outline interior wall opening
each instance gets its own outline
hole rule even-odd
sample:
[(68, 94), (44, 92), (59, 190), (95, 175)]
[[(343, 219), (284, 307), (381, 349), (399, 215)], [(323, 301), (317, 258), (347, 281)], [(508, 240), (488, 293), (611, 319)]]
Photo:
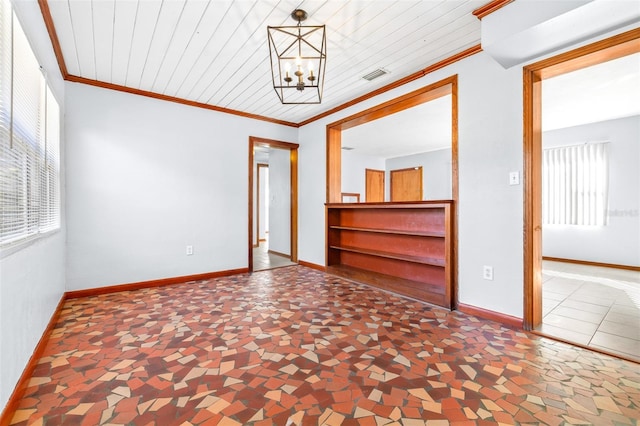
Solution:
[(297, 249), (297, 217), (298, 213), (297, 198), (298, 185), (297, 170), (297, 144), (254, 137), (249, 138), (249, 225), (248, 263), (250, 272), (295, 264), (298, 260)]
[[(421, 166), (418, 155), (426, 151), (436, 151), (446, 148), (446, 158), (436, 160), (437, 164), (428, 171), (437, 170), (437, 180), (443, 189), (429, 192), (433, 186), (424, 185), (424, 193), (420, 199), (457, 199), (457, 76), (450, 77), (328, 125), (327, 130), (327, 202), (342, 202), (342, 193), (361, 193), (360, 200), (366, 202), (366, 170), (387, 169), (383, 201), (390, 201), (390, 187), (389, 170)], [(343, 188), (344, 174), (350, 172), (344, 170), (343, 162), (357, 150), (373, 160), (362, 166), (361, 186), (354, 188)], [(447, 127), (444, 136), (447, 145), (429, 146), (425, 139), (421, 139), (418, 135), (426, 130), (413, 126), (425, 123), (442, 123)], [(366, 139), (367, 135), (385, 133), (389, 140), (374, 141), (362, 140), (357, 149), (344, 144), (347, 131), (359, 130), (350, 141), (359, 138)], [(393, 135), (400, 135), (406, 131), (414, 134), (413, 140), (405, 143), (419, 145), (404, 148), (403, 154), (393, 154), (397, 151), (388, 152), (399, 142)], [(378, 126), (369, 131), (359, 131), (368, 123)], [(403, 111), (408, 113), (400, 125), (396, 119)], [(414, 108), (427, 104), (434, 106), (431, 110)], [(429, 135), (428, 140), (443, 136)], [(378, 193), (376, 200), (380, 198)]]
[[(458, 196), (458, 133), (457, 74), (343, 119), (327, 125), (327, 201), (326, 268), (334, 273), (356, 279), (451, 309), (457, 308), (457, 230), (456, 207)], [(440, 192), (440, 196), (426, 196), (420, 188), (410, 195), (411, 201), (390, 202), (390, 171), (406, 169), (421, 171), (420, 164), (407, 165), (403, 160), (417, 161), (416, 155), (405, 155), (400, 162), (391, 162), (397, 158), (385, 158), (382, 164), (360, 164), (361, 187), (355, 191), (350, 188), (343, 188), (343, 157), (345, 133), (372, 122), (382, 122), (392, 130), (378, 127), (379, 133), (386, 132), (389, 139), (378, 143), (383, 148), (393, 148), (395, 134), (400, 136), (405, 127), (411, 129), (412, 121), (429, 121), (429, 115), (413, 114), (408, 122), (392, 120), (405, 112), (426, 104), (438, 105), (441, 100), (445, 101), (447, 145), (446, 154), (437, 161), (445, 164), (446, 176), (441, 178), (445, 190)], [(426, 223), (431, 215), (440, 215), (432, 223), (440, 223), (445, 227), (437, 231)], [(418, 234), (407, 229), (419, 222), (426, 226)], [(344, 200), (346, 194), (356, 194), (348, 204)], [(422, 185), (422, 173), (417, 173), (417, 187)], [(366, 147), (366, 139), (360, 148)], [(354, 204), (353, 198), (361, 200)], [(415, 133), (415, 140), (421, 136)], [(431, 177), (425, 176), (430, 183)]]
[[(640, 71), (640, 30), (633, 30), (614, 37), (531, 65), (524, 68), (525, 108), (525, 328), (577, 345), (632, 359), (640, 339), (635, 338), (640, 308), (631, 294), (640, 284), (638, 194), (638, 180), (630, 176), (639, 169), (638, 138), (629, 135), (638, 129), (639, 113), (623, 106), (629, 90), (616, 88), (629, 79), (637, 79)], [(604, 170), (600, 184), (587, 176), (597, 176), (597, 170)], [(624, 179), (616, 172), (628, 168)], [(616, 215), (615, 211), (628, 211), (630, 215)], [(570, 92), (570, 86), (577, 86), (575, 93)], [(619, 237), (608, 235), (620, 231)]]

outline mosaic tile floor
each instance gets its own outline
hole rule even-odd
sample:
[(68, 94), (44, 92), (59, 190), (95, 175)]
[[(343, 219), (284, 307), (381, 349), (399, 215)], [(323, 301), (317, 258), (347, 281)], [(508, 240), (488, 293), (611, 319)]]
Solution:
[(636, 425), (640, 416), (640, 365), (548, 340), (459, 313), (436, 308), (299, 266), (224, 278), (67, 301), (43, 356), (36, 369), (11, 424), (20, 425), (304, 425), (358, 425), (575, 424)]

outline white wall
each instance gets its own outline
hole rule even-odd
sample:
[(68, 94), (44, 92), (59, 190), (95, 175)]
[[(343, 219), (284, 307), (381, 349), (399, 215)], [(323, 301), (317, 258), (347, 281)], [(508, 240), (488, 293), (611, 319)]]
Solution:
[(355, 193), (360, 193), (360, 202), (365, 202), (366, 194), (366, 186), (365, 169), (369, 169), (384, 170), (385, 160), (382, 158), (360, 154), (355, 150), (342, 150), (341, 177), (341, 184), (342, 192)]
[(546, 148), (583, 143), (587, 141), (610, 141), (609, 152), (610, 153), (608, 225), (599, 227), (588, 227), (547, 225), (543, 226), (543, 256), (634, 266), (640, 266), (640, 116), (630, 117), (545, 132), (543, 134), (543, 146)]
[(408, 168), (422, 166), (423, 170), (423, 200), (445, 200), (452, 199), (452, 187), (451, 166), (452, 162), (451, 153), (451, 149), (443, 149), (406, 156), (387, 159), (385, 165), (386, 170), (385, 187), (385, 196), (388, 201), (390, 198), (390, 171), (395, 170)]
[[(65, 210), (62, 206), (62, 226), (60, 230), (34, 242), (3, 253), (0, 257), (0, 407), (4, 407), (54, 312), (65, 290)], [(61, 106), (61, 114), (64, 114), (64, 86), (38, 6), (36, 2), (15, 2), (16, 13), (20, 20), (39, 61), (46, 73), (48, 82)], [(64, 126), (61, 128), (61, 168), (64, 169), (65, 158), (64, 139)], [(61, 203), (65, 201), (64, 176), (62, 172), (61, 193)]]
[(288, 255), (291, 255), (291, 195), (290, 150), (286, 149), (271, 149), (269, 161), (269, 250)]
[[(296, 141), (295, 128), (79, 84), (66, 83), (67, 117), (67, 211), (68, 215), (67, 252), (67, 289), (72, 290), (113, 285), (247, 267), (248, 221), (247, 199), (248, 195), (248, 140), (250, 135), (286, 141)], [(185, 256), (185, 245), (193, 245), (193, 256)]]
[[(428, 75), (420, 79), (300, 128), (300, 163), (306, 166), (301, 168), (300, 221), (300, 258), (315, 263), (324, 264), (324, 217), (325, 181), (313, 177), (325, 175), (325, 163), (316, 160), (326, 157), (325, 125), (456, 74), (459, 80), (459, 232), (458, 241), (459, 263), (459, 301), (463, 303), (515, 316), (522, 316), (523, 305), (522, 230), (523, 226), (522, 203), (522, 186), (508, 186), (508, 171), (522, 170), (522, 69), (505, 70), (483, 52)], [(482, 265), (492, 265), (494, 269), (494, 281), (486, 281), (481, 278)]]
[[(300, 259), (324, 265), (324, 223), (325, 181), (326, 171), (326, 125), (452, 75), (458, 74), (459, 137), (458, 264), (458, 284), (459, 302), (516, 317), (523, 316), (523, 185), (510, 186), (508, 176), (511, 171), (523, 171), (523, 133), (522, 64), (506, 70), (485, 53), (481, 52), (403, 86), (370, 99), (300, 128), (299, 136), (301, 173), (300, 178)], [(494, 281), (482, 280), (482, 265), (494, 266)], [(626, 27), (615, 33), (631, 29)], [(605, 34), (601, 39), (614, 34)]]

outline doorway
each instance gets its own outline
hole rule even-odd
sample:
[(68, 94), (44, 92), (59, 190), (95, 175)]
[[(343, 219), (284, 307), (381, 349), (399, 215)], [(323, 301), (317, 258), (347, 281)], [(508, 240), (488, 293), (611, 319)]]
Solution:
[[(572, 336), (567, 334), (553, 335), (553, 327), (544, 327), (544, 314), (549, 312), (549, 297), (545, 297), (542, 290), (551, 284), (560, 283), (563, 291), (583, 297), (588, 297), (585, 292), (593, 289), (592, 274), (602, 274), (601, 278), (610, 281), (610, 277), (604, 276), (605, 272), (587, 272), (594, 270), (593, 266), (607, 266), (593, 262), (581, 262), (588, 265), (579, 265), (580, 261), (574, 261), (569, 267), (565, 261), (560, 264), (544, 256), (543, 245), (543, 210), (543, 162), (546, 154), (543, 155), (543, 103), (542, 99), (543, 81), (618, 59), (640, 52), (640, 28), (619, 35), (533, 64), (524, 68), (524, 129), (525, 198), (524, 297), (524, 325), (526, 329), (579, 346), (586, 347), (625, 358), (633, 359), (623, 348), (619, 351), (612, 346), (597, 344), (598, 325), (606, 324), (610, 311), (604, 312), (605, 317), (599, 318), (593, 334), (586, 340), (581, 340), (582, 333)], [(567, 303), (564, 312), (568, 315), (572, 312), (577, 316), (577, 311), (569, 305), (575, 306), (584, 305), (585, 300), (570, 300), (563, 297), (558, 303)], [(597, 312), (582, 311), (580, 315), (583, 319), (593, 322)], [(580, 281), (586, 285), (566, 282), (566, 275), (581, 276)], [(601, 309), (602, 301), (606, 298), (601, 296), (597, 303), (590, 303), (594, 309)], [(565, 324), (563, 328), (576, 332), (575, 327)], [(615, 272), (614, 268), (606, 268)], [(574, 323), (578, 318), (571, 319)], [(611, 289), (607, 297), (611, 296)]]
[[(248, 262), (249, 272), (294, 264), (298, 262), (297, 245), (297, 227), (298, 207), (297, 203), (298, 185), (298, 171), (297, 162), (299, 145), (297, 144), (250, 136), (249, 141), (249, 158), (248, 241)], [(259, 167), (256, 158), (256, 152), (261, 150), (269, 150), (280, 165), (277, 169), (287, 168), (288, 162), (288, 170), (278, 176), (271, 168), (265, 167), (265, 162), (261, 160), (263, 166)], [(278, 219), (278, 223), (286, 223), (287, 229), (278, 233), (279, 242), (284, 248), (277, 252), (269, 249), (269, 237), (275, 235), (271, 226), (264, 221), (265, 216), (269, 218), (269, 222), (273, 223), (273, 218)], [(269, 191), (269, 196), (265, 197), (266, 191), (261, 191), (265, 186), (266, 176), (265, 169), (269, 171), (269, 181), (279, 186), (275, 190)], [(278, 208), (270, 213), (265, 210), (260, 214), (261, 207), (265, 208), (271, 200), (271, 206)], [(256, 259), (253, 255), (257, 255), (260, 265), (254, 264)], [(267, 232), (262, 233), (262, 243), (260, 222), (263, 223), (262, 230)], [(260, 201), (260, 196), (264, 197), (262, 207)], [(284, 235), (287, 241), (281, 241)]]

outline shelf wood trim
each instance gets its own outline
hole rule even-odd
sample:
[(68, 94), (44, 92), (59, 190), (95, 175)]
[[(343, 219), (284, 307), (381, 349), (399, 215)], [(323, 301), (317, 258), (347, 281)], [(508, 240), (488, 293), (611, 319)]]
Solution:
[(325, 203), (326, 208), (353, 209), (406, 209), (417, 208), (415, 209), (444, 208), (452, 204), (453, 200), (431, 200), (429, 201), (417, 201), (395, 202), (375, 202), (367, 203), (367, 202), (355, 204), (356, 203)]

